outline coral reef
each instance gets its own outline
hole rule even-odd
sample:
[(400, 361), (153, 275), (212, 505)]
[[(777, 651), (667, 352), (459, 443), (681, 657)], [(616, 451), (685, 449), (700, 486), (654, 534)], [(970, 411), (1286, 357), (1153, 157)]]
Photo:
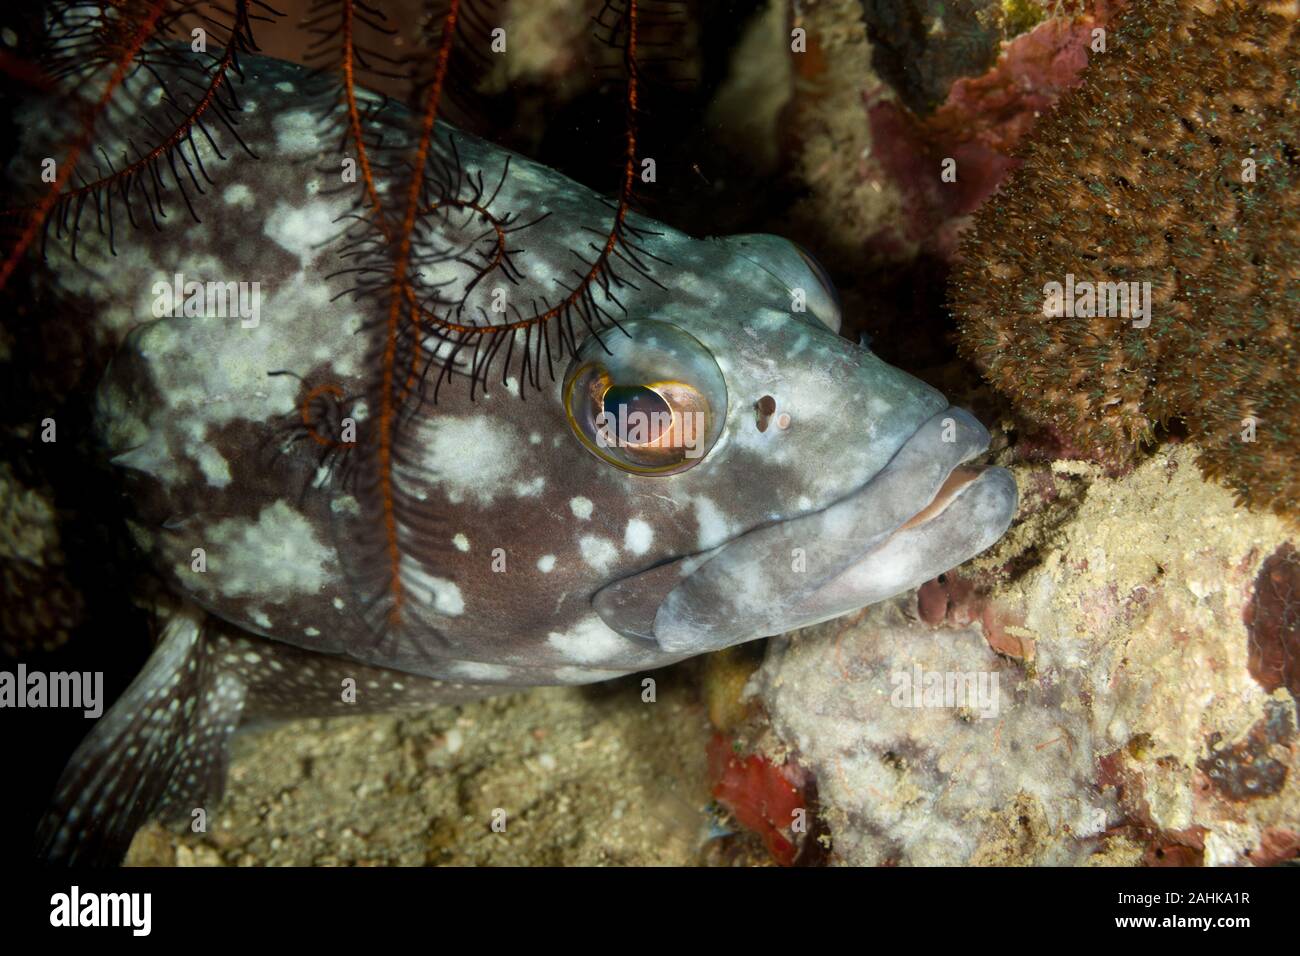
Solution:
[(862, 13), (873, 48), (873, 63), (909, 107), (919, 113), (927, 112), (943, 99), (956, 77), (983, 72), (997, 58), (1003, 27), (1015, 30), (1033, 18), (1032, 4), (1022, 3), (1008, 16), (998, 0), (861, 0)]
[[(981, 205), (1020, 162), (1013, 153), (1019, 141), (1066, 90), (1072, 88), (1089, 60), (1092, 31), (1106, 24), (1111, 7), (1099, 2), (1095, 9), (1076, 17), (1051, 17), (1005, 43), (985, 72), (955, 78), (939, 106), (931, 112), (919, 114), (879, 86), (864, 93), (875, 158), (902, 194), (901, 220), (886, 224), (867, 242), (883, 254), (914, 247), (948, 260), (953, 257), (960, 231), (969, 224), (966, 217)], [(936, 175), (945, 159), (955, 163), (952, 180)], [(1017, 26), (1028, 21), (1024, 17), (1010, 21)]]
[[(978, 12), (986, 38), (977, 57), (963, 56), (961, 17), (949, 21), (939, 6), (925, 2), (863, 6), (861, 0), (811, 0), (800, 4), (793, 23), (807, 30), (808, 52), (792, 56), (797, 79), (782, 121), (793, 204), (770, 226), (812, 247), (838, 283), (845, 306), (846, 335), (867, 334), (883, 357), (922, 373), (952, 360), (951, 321), (944, 308), (943, 291), (959, 237), (974, 211), (1018, 163), (1013, 151), (1019, 139), (1074, 81), (1089, 56), (1090, 31), (1111, 17), (1115, 2), (984, 4)], [(933, 61), (942, 79), (921, 104), (907, 91), (908, 79), (890, 71), (889, 54), (870, 38), (898, 18), (916, 20), (929, 31), (924, 38), (934, 56), (954, 43), (952, 67)], [(955, 160), (955, 181), (941, 180), (944, 159)]]
[[(1244, 502), (1294, 515), (1300, 508), (1297, 360), (1294, 342), (1300, 320), (1300, 283), (1294, 266), (1300, 255), (1300, 109), (1300, 27), (1292, 4), (1157, 0), (1128, 6), (1115, 21), (1104, 56), (1093, 58), (1079, 87), (1064, 96), (1025, 141), (1023, 168), (979, 214), (961, 250), (962, 263), (953, 278), (950, 302), (959, 322), (962, 348), (1027, 417), (1050, 424), (1084, 449), (1110, 456), (1153, 436), (1156, 426), (1179, 419), (1203, 449), (1200, 463), (1208, 475), (1223, 477)], [(1146, 283), (1148, 312), (1121, 309), (1120, 286)], [(1071, 284), (1081, 283), (1063, 315), (1050, 299), (1049, 283)], [(1091, 284), (1110, 284), (1104, 295)]]
[[(778, 735), (815, 774), (832, 836), (835, 862), (857, 865), (946, 865), (1009, 862), (1006, 832), (1019, 847), (1014, 856), (1020, 862), (1079, 863), (1088, 853), (1062, 834), (1088, 836), (1105, 830), (1109, 802), (1091, 792), (1092, 758), (1089, 748), (1076, 743), (1086, 736), (1086, 717), (1060, 709), (1063, 701), (1079, 697), (1081, 674), (1040, 681), (1022, 680), (1019, 666), (992, 653), (978, 629), (931, 630), (907, 618), (900, 603), (873, 607), (860, 616), (773, 640), (760, 689)], [(923, 692), (928, 674), (983, 674), (1000, 692), (1000, 719), (981, 716), (976, 698), (956, 707), (914, 706), (914, 688)], [(908, 684), (906, 696), (899, 696), (900, 676)]]

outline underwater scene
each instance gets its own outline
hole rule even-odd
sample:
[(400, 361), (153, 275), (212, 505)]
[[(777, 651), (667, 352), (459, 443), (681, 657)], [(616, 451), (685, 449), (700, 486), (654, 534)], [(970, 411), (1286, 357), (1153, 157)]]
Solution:
[(0, 201), (0, 735), (15, 773), (6, 779), (5, 856), (42, 867), (1270, 867), (1300, 864), (1300, 719), (1300, 4), (1265, 0), (50, 0), (0, 11), (4, 194)]

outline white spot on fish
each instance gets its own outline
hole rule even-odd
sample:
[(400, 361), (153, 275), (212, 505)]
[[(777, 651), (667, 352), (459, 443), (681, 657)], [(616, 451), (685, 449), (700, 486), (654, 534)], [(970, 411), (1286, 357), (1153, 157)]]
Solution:
[(698, 525), (698, 537), (697, 544), (700, 549), (715, 547), (729, 538), (728, 523), (712, 500), (703, 496), (698, 496), (694, 499), (696, 518)]
[(402, 488), (414, 491), (427, 483), (440, 487), (452, 505), (472, 498), (482, 505), (490, 504), (496, 496), (507, 488), (515, 473), (518, 443), (516, 431), (506, 423), (486, 418), (463, 418), (444, 417), (418, 420), (412, 446), (424, 448), (423, 460), (411, 465), (397, 464), (394, 475)]
[(225, 203), (243, 208), (251, 208), (253, 204), (253, 199), (251, 191), (244, 183), (237, 183), (228, 187), (223, 193), (222, 198)]
[(470, 544), (466, 535), (462, 533), (457, 533), (452, 540), (456, 548), (462, 552), (468, 552), (470, 549)]
[(209, 485), (219, 488), (225, 487), (230, 483), (231, 477), (228, 462), (214, 446), (206, 444), (197, 446), (193, 450), (193, 455)]
[(415, 599), (444, 615), (454, 616), (462, 614), (465, 606), (463, 596), (458, 586), (452, 581), (433, 575), (420, 563), (409, 555), (402, 555), (399, 573), (403, 587), (409, 590)]
[(581, 520), (589, 520), (593, 512), (593, 503), (587, 498), (582, 496), (578, 496), (571, 499), (569, 503), (572, 512), (574, 516)]
[(634, 518), (629, 520), (624, 534), (624, 548), (638, 555), (645, 554), (649, 549), (653, 540), (653, 531), (650, 525), (642, 519)]
[(553, 632), (548, 633), (548, 643), (562, 653), (567, 659), (588, 664), (608, 659), (622, 652), (626, 647), (625, 639), (606, 625), (596, 615), (591, 615), (565, 633)]
[(305, 267), (318, 254), (334, 228), (333, 221), (337, 213), (331, 205), (318, 202), (299, 207), (280, 201), (266, 220), (263, 230), (264, 234), (290, 253), (298, 257)]
[(182, 574), (190, 586), (216, 590), (228, 596), (250, 595), (281, 596), (288, 594), (318, 592), (334, 574), (334, 554), (316, 535), (314, 526), (285, 501), (278, 501), (262, 510), (255, 523), (243, 518), (224, 519), (210, 526), (203, 537), (208, 545), (209, 573), (201, 575), (189, 573), (189, 552), (185, 552)]
[(584, 561), (595, 570), (603, 572), (618, 558), (618, 550), (614, 544), (606, 538), (589, 535), (579, 538), (579, 546)]
[(336, 514), (346, 514), (359, 517), (361, 513), (360, 505), (356, 498), (351, 495), (341, 495), (341, 496), (331, 499), (330, 506), (331, 511)]
[(540, 494), (545, 486), (545, 478), (540, 475), (528, 481), (516, 483), (514, 487), (515, 494), (520, 497), (534, 497)]
[(547, 554), (540, 557), (537, 562), (538, 569), (544, 573), (549, 573), (554, 569), (556, 562), (556, 556), (552, 554)]
[(459, 661), (451, 664), (448, 669), (452, 676), (472, 681), (489, 683), (502, 681), (511, 678), (512, 670), (505, 665), (473, 661)]
[(309, 156), (319, 152), (321, 148), (319, 133), (321, 120), (312, 111), (300, 110), (292, 112), (283, 112), (276, 116), (273, 122), (277, 141), (277, 149), (282, 156)]

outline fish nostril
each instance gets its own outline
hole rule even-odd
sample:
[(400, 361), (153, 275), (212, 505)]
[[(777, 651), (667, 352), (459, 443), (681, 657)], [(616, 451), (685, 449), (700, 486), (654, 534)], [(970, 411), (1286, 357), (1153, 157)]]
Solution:
[(757, 427), (760, 432), (766, 432), (772, 415), (774, 414), (776, 407), (776, 401), (771, 395), (765, 395), (753, 404), (756, 412), (756, 421)]

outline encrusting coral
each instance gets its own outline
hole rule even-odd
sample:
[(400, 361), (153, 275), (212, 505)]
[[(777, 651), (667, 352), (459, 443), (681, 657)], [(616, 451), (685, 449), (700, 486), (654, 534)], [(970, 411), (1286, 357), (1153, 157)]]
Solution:
[[(982, 209), (964, 240), (949, 292), (963, 350), (1027, 418), (1051, 425), (1089, 453), (1114, 457), (1153, 437), (1155, 427), (1179, 419), (1203, 452), (1198, 462), (1207, 474), (1229, 483), (1242, 502), (1293, 516), (1300, 514), (1298, 358), (1294, 342), (1300, 317), (1300, 31), (1295, 2), (1240, 3), (1235, 0), (1150, 0), (1127, 6), (1104, 41), (1108, 52), (1093, 57), (1080, 87), (1066, 94), (1024, 142), (1022, 170)], [(1098, 293), (1101, 282), (1139, 292), (1149, 283), (1145, 312), (1113, 308), (1124, 300)], [(1070, 301), (1053, 310), (1049, 283), (1059, 283)]]

